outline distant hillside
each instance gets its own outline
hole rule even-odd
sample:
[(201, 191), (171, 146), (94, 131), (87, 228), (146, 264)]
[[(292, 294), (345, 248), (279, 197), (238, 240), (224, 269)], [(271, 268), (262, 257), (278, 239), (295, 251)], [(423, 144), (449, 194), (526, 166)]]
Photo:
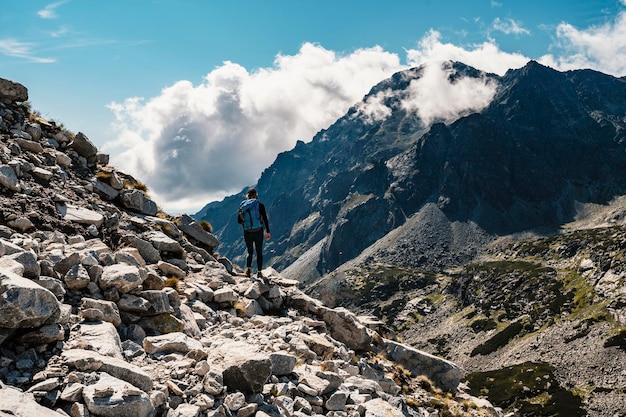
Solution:
[[(626, 192), (626, 176), (615, 174), (626, 170), (625, 139), (626, 81), (591, 70), (560, 72), (533, 62), (518, 70), (510, 70), (503, 76), (483, 73), (460, 63), (446, 62), (441, 66), (453, 88), (463, 88), (468, 80), (494, 88), (494, 95), (484, 108), (462, 111), (453, 117), (425, 121), (406, 104), (428, 67), (416, 68), (399, 73), (375, 86), (365, 98), (329, 128), (320, 132), (308, 143), (299, 142), (293, 150), (281, 154), (261, 175), (257, 187), (270, 213), (273, 237), (267, 248), (271, 264), (281, 270), (291, 265), (305, 252), (307, 269), (292, 276), (305, 281), (322, 276), (349, 260), (431, 204), (435, 204), (448, 222), (476, 231), (476, 242), (486, 242), (501, 235), (539, 228), (555, 229), (574, 218), (576, 202), (604, 203)], [(414, 234), (420, 242), (387, 249), (396, 254), (396, 262), (414, 265), (418, 259), (424, 267), (437, 269), (457, 265), (477, 254), (482, 245), (470, 245), (460, 258), (450, 249), (459, 245), (431, 248), (418, 227)], [(241, 195), (206, 205), (194, 218), (210, 220), (223, 243), (219, 252), (239, 261), (244, 251), (240, 230), (234, 215)], [(388, 112), (377, 118), (364, 111), (374, 101)], [(474, 240), (464, 231), (462, 241)], [(417, 108), (428, 104), (412, 101)]]

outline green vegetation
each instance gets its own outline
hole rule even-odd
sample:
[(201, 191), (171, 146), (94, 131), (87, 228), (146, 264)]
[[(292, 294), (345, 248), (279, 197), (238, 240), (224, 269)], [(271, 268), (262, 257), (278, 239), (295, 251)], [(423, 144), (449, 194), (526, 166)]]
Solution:
[(521, 335), (524, 331), (532, 330), (527, 320), (518, 320), (510, 324), (483, 343), (474, 348), (469, 356), (486, 355), (495, 351), (499, 348), (506, 345), (511, 340), (515, 337)]
[(494, 405), (504, 408), (505, 413), (514, 412), (516, 416), (581, 417), (587, 415), (582, 408), (582, 399), (573, 393), (561, 387), (554, 375), (554, 368), (548, 364), (528, 362), (493, 371), (472, 373), (467, 379), (473, 396), (487, 396)]
[(615, 334), (607, 339), (604, 344), (604, 347), (608, 347), (615, 346), (622, 350), (626, 351), (626, 328), (622, 328), (617, 330)]
[(411, 294), (418, 290), (437, 283), (437, 275), (431, 272), (398, 266), (379, 264), (373, 264), (364, 267), (348, 271), (347, 276), (342, 284), (342, 288), (337, 295), (340, 305), (348, 307), (353, 305), (358, 308), (367, 309), (387, 323), (394, 323), (397, 316), (403, 309), (411, 298)]
[(479, 273), (484, 272), (492, 273), (494, 272), (501, 275), (512, 274), (522, 274), (528, 278), (538, 278), (545, 274), (550, 274), (555, 272), (554, 268), (546, 267), (537, 263), (518, 260), (509, 261), (509, 260), (486, 262), (475, 264), (471, 264), (466, 267), (466, 271), (469, 273)]

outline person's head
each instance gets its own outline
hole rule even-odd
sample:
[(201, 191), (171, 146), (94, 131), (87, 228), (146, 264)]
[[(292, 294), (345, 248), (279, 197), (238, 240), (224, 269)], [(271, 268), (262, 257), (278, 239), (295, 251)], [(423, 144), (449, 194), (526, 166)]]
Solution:
[(256, 198), (258, 197), (256, 189), (252, 188), (247, 191), (247, 198), (250, 199)]

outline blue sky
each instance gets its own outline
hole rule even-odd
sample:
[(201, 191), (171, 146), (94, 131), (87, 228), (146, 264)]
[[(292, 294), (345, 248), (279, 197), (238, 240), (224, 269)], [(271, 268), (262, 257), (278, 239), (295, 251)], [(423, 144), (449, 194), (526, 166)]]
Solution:
[[(325, 128), (359, 101), (374, 84), (404, 68), (447, 59), (459, 60), (480, 69), (501, 74), (534, 59), (560, 70), (591, 68), (618, 76), (626, 76), (626, 0), (515, 1), (511, 0), (315, 1), (224, 1), (96, 0), (26, 1), (0, 0), (0, 77), (23, 83), (29, 90), (32, 109), (76, 132), (83, 131), (99, 148), (111, 155), (111, 164), (145, 182), (159, 205), (169, 213), (194, 212), (211, 200), (217, 200), (256, 182), (263, 169), (270, 165), (278, 153), (292, 148), (297, 140), (309, 141), (318, 130)], [(434, 116), (450, 103), (443, 101), (431, 111)], [(467, 96), (477, 97), (477, 92), (468, 89)], [(440, 92), (431, 98), (437, 100), (444, 94)]]

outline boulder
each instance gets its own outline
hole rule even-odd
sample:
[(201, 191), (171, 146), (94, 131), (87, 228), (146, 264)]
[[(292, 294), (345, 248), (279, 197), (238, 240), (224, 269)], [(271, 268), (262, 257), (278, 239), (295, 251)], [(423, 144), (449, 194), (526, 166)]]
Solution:
[(132, 189), (130, 190), (122, 190), (120, 193), (120, 199), (124, 207), (130, 210), (140, 213), (152, 216), (158, 212), (158, 208), (156, 203), (147, 197), (140, 190)]
[(74, 330), (68, 343), (68, 347), (73, 349), (78, 348), (91, 350), (99, 353), (102, 355), (116, 358), (123, 359), (123, 352), (119, 335), (114, 325), (108, 322), (91, 323), (83, 322)]
[(21, 192), (21, 187), (20, 182), (14, 170), (11, 166), (4, 164), (0, 164), (0, 185), (7, 188), (12, 191)]
[(90, 298), (83, 298), (81, 304), (81, 309), (95, 309), (101, 312), (103, 320), (112, 324), (117, 327), (122, 323), (118, 307), (114, 302), (110, 301), (101, 300)]
[(0, 382), (0, 398), (2, 399), (0, 402), (0, 417), (63, 417), (67, 414), (58, 413), (37, 403), (31, 393), (26, 393), (19, 391), (19, 390), (5, 385)]
[(143, 347), (147, 354), (161, 353), (180, 352), (186, 353), (195, 350), (201, 350), (203, 347), (201, 343), (181, 332), (176, 332), (163, 335), (147, 337), (143, 341)]
[(385, 349), (389, 358), (395, 361), (403, 366), (415, 376), (424, 375), (428, 377), (435, 385), (444, 390), (452, 392), (456, 391), (463, 375), (462, 370), (455, 364), (447, 360), (413, 348), (394, 341), (384, 339)]
[(272, 374), (277, 376), (281, 376), (290, 374), (293, 370), (297, 362), (296, 356), (290, 354), (285, 352), (275, 352), (269, 355), (272, 366)]
[(101, 214), (92, 210), (67, 204), (57, 204), (56, 206), (59, 213), (60, 217), (66, 220), (81, 224), (94, 225), (99, 228), (104, 221), (104, 216)]
[(60, 318), (60, 307), (56, 297), (53, 293), (34, 282), (18, 275), (5, 269), (0, 269), (0, 327), (12, 329), (38, 327), (47, 323), (55, 323)]
[(176, 254), (180, 254), (184, 253), (184, 249), (182, 247), (179, 242), (169, 237), (165, 233), (158, 231), (151, 231), (145, 235), (146, 239), (158, 250), (161, 252), (164, 252)]
[(26, 87), (19, 83), (9, 80), (0, 77), (0, 99), (5, 99), (16, 102), (23, 102), (28, 100), (28, 91)]
[(361, 415), (364, 417), (405, 417), (406, 415), (401, 409), (394, 407), (385, 400), (377, 398), (372, 400), (368, 401), (361, 405), (361, 407), (364, 411)]
[(156, 414), (149, 397), (145, 392), (129, 383), (102, 372), (99, 379), (95, 384), (86, 386), (83, 390), (83, 399), (90, 413), (102, 417), (148, 417)]
[(189, 215), (184, 214), (179, 217), (178, 226), (183, 232), (197, 241), (208, 246), (212, 248), (219, 246), (220, 242), (215, 236), (202, 228), (201, 225), (194, 220)]
[(232, 345), (233, 348), (229, 350), (228, 356), (224, 358), (224, 363), (223, 378), (224, 384), (230, 391), (239, 391), (249, 394), (258, 393), (262, 392), (264, 384), (269, 380), (272, 372), (272, 362), (268, 356), (260, 353), (255, 353), (248, 349), (242, 349)]
[(119, 195), (119, 191), (111, 186), (103, 182), (96, 179), (93, 179), (91, 182), (94, 190), (103, 200), (110, 201), (114, 200)]
[(102, 274), (99, 278), (98, 283), (101, 289), (106, 290), (112, 288), (116, 288), (121, 294), (126, 293), (141, 286), (141, 285), (147, 274), (143, 268), (139, 268), (135, 266), (124, 264), (112, 264), (104, 267)]
[(149, 264), (153, 264), (161, 261), (160, 253), (151, 243), (132, 234), (128, 234), (123, 237), (123, 240), (133, 247), (137, 249), (144, 260)]
[(71, 368), (81, 371), (96, 371), (103, 372), (127, 382), (139, 388), (143, 391), (148, 392), (153, 389), (153, 382), (150, 375), (137, 366), (118, 358), (102, 355), (94, 351), (81, 349), (71, 349), (63, 352), (61, 356), (62, 361)]
[(167, 292), (160, 290), (148, 290), (140, 292), (140, 296), (148, 301), (148, 309), (145, 314), (148, 315), (157, 315), (167, 313), (174, 313), (173, 309), (169, 303), (169, 297)]
[(90, 278), (88, 273), (84, 266), (80, 264), (77, 264), (72, 266), (68, 272), (64, 276), (64, 281), (68, 289), (73, 290), (81, 290), (87, 287), (90, 282)]
[(23, 251), (19, 252), (3, 257), (3, 263), (10, 260), (16, 261), (18, 263), (23, 267), (22, 275), (27, 278), (31, 278), (35, 279), (39, 277), (41, 270), (40, 266), (38, 262), (37, 256), (34, 252), (30, 251)]
[(141, 327), (143, 327), (147, 334), (155, 335), (172, 333), (175, 332), (182, 332), (185, 328), (185, 322), (179, 319), (172, 314), (161, 314), (142, 318), (138, 323)]
[(43, 152), (43, 148), (41, 144), (40, 143), (33, 140), (30, 140), (22, 138), (16, 138), (16, 142), (23, 150), (36, 153), (41, 153)]
[(76, 151), (80, 156), (87, 158), (91, 157), (96, 155), (97, 149), (95, 145), (80, 131), (74, 138), (74, 139), (70, 145), (70, 147)]
[(65, 337), (65, 333), (63, 327), (59, 324), (48, 324), (40, 327), (32, 331), (23, 334), (18, 338), (18, 342), (30, 346), (42, 345), (58, 341), (63, 341)]
[(319, 301), (293, 288), (291, 288), (285, 301), (287, 305), (295, 308), (315, 314), (323, 320), (329, 327), (332, 337), (344, 343), (353, 350), (361, 351), (369, 349), (372, 341), (372, 337), (366, 326), (360, 323), (356, 315), (344, 308), (340, 308), (332, 309), (325, 306)]

